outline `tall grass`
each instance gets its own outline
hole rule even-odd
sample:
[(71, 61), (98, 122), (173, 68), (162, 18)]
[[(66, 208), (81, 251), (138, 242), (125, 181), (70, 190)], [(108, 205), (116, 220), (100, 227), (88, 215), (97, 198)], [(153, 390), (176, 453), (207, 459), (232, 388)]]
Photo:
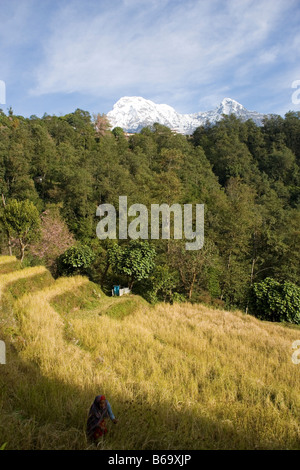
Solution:
[[(109, 432), (99, 448), (111, 449), (300, 449), (300, 401), (299, 396), (300, 368), (291, 361), (293, 340), (300, 339), (299, 329), (263, 322), (239, 312), (220, 311), (199, 305), (181, 304), (160, 304), (153, 308), (137, 297), (109, 298), (99, 291), (92, 295), (94, 288), (86, 278), (78, 276), (71, 278), (60, 278), (47, 287), (27, 293), (18, 299), (10, 298), (20, 334), (24, 340), (18, 348), (10, 346), (7, 364), (1, 370), (1, 391), (0, 443), (7, 442), (7, 448), (34, 449), (85, 449), (94, 448), (86, 440), (84, 431), (88, 409), (95, 396), (100, 393), (106, 394), (119, 421), (116, 426), (109, 423)], [(13, 277), (0, 276), (4, 298)], [(91, 293), (92, 302), (88, 302), (87, 292)]]
[(0, 265), (3, 265), (8, 264), (12, 262), (16, 262), (17, 260), (18, 259), (14, 256), (10, 256), (6, 255), (7, 256), (0, 256)]

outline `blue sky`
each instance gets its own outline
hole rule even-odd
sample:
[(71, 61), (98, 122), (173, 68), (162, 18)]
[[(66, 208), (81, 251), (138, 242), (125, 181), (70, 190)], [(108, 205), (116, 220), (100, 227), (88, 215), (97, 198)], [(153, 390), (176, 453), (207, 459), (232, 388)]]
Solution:
[(215, 109), (225, 96), (233, 98), (250, 110), (284, 115), (289, 110), (300, 110), (300, 105), (292, 101), (293, 92), (292, 83), (300, 80), (300, 0), (83, 0), (0, 0), (0, 80), (6, 84), (6, 101), (0, 105), (5, 112), (11, 106), (15, 114), (41, 116), (45, 113), (58, 116), (74, 111), (78, 108), (94, 113), (107, 113), (121, 96), (138, 96), (172, 106), (181, 114)]

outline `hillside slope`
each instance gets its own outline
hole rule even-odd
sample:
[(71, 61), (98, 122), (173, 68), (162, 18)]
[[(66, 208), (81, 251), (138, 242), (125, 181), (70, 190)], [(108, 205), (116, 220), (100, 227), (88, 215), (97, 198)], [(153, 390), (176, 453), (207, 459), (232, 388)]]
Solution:
[(5, 341), (7, 349), (7, 363), (0, 366), (0, 445), (5, 442), (8, 449), (89, 449), (94, 447), (86, 441), (84, 432), (88, 409), (96, 394), (105, 392), (119, 421), (117, 426), (109, 425), (109, 433), (99, 448), (112, 449), (300, 449), (300, 429), (299, 367), (291, 362), (292, 343), (300, 337), (299, 329), (263, 322), (241, 313), (214, 310), (202, 305), (178, 304), (172, 305), (162, 304), (152, 307), (137, 296), (114, 298), (106, 297), (98, 286), (79, 276), (54, 280), (44, 267), (19, 269), (18, 263), (7, 258), (0, 258), (0, 338)]

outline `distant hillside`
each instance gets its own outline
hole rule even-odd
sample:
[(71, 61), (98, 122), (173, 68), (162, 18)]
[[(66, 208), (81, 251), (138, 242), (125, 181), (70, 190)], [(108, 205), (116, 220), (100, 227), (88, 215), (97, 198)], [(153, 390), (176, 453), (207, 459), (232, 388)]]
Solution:
[(43, 266), (21, 269), (16, 259), (3, 256), (0, 260), (0, 338), (5, 341), (7, 348), (7, 364), (1, 365), (0, 386), (0, 447), (6, 442), (6, 449), (93, 449), (86, 441), (84, 431), (88, 409), (95, 396), (100, 393), (106, 394), (119, 421), (117, 426), (108, 424), (109, 432), (99, 449), (164, 449), (299, 449), (300, 387), (299, 367), (291, 362), (292, 342), (299, 338), (299, 329), (260, 321), (243, 313), (214, 310), (203, 305), (193, 305), (186, 303), (170, 305), (162, 303), (152, 307), (138, 296), (115, 298), (105, 296), (98, 286), (79, 276), (54, 280)]
[(262, 125), (265, 115), (254, 111), (250, 111), (236, 101), (230, 98), (224, 98), (220, 104), (216, 109), (209, 111), (190, 114), (179, 114), (175, 109), (168, 105), (164, 104), (157, 104), (150, 100), (134, 96), (132, 97), (123, 97), (115, 103), (112, 110), (107, 113), (107, 117), (112, 127), (120, 127), (127, 132), (138, 132), (143, 128), (158, 123), (166, 126), (177, 132), (184, 134), (192, 134), (197, 127), (204, 125), (208, 121), (213, 124), (220, 121), (224, 114), (227, 115), (233, 114), (238, 117), (243, 121), (251, 119), (258, 125)]
[[(40, 216), (42, 227), (42, 237), (27, 246), (25, 255), (31, 263), (45, 263), (52, 273), (56, 268), (57, 258), (72, 244), (87, 245), (96, 256), (89, 268), (90, 279), (102, 285), (105, 292), (110, 292), (115, 274), (108, 264), (109, 244), (97, 237), (97, 227), (100, 220), (96, 210), (99, 205), (110, 204), (115, 207), (117, 228), (120, 221), (118, 206), (119, 196), (127, 196), (128, 208), (135, 204), (144, 204), (149, 214), (149, 241), (157, 253), (154, 275), (134, 285), (147, 300), (171, 301), (182, 297), (197, 302), (202, 300), (231, 308), (246, 309), (249, 304), (249, 289), (253, 282), (258, 283), (269, 277), (280, 283), (287, 282), (300, 286), (300, 112), (288, 112), (283, 120), (280, 116), (268, 118), (260, 128), (251, 121), (243, 122), (233, 114), (224, 117), (214, 125), (200, 127), (190, 136), (177, 133), (158, 123), (130, 136), (119, 129), (110, 130), (105, 115), (92, 116), (86, 111), (77, 109), (72, 113), (62, 116), (25, 117), (0, 112), (1, 146), (0, 169), (1, 181), (1, 205), (6, 204), (5, 218), (0, 217), (0, 253), (19, 255), (20, 242), (16, 243), (7, 235), (18, 232), (19, 218), (9, 214), (15, 205), (34, 205)], [(170, 240), (163, 240), (161, 228), (157, 239), (150, 239), (150, 213), (152, 204), (180, 204), (205, 205), (205, 242), (202, 250), (181, 250), (181, 241), (174, 239), (173, 224), (171, 220)], [(224, 110), (239, 110), (239, 104), (223, 102)], [(7, 225), (9, 217), (11, 221), (9, 231)], [(186, 237), (185, 226), (181, 234)], [(136, 225), (136, 233), (142, 228)], [(124, 276), (123, 283), (129, 283)]]

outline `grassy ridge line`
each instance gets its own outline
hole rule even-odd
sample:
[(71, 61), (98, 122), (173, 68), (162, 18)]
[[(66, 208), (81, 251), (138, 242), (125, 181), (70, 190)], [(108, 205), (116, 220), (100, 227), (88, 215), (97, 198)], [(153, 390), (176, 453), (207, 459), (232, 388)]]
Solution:
[[(136, 364), (142, 364), (138, 372), (140, 391), (146, 382), (160, 385), (155, 398), (159, 399), (160, 393), (173, 402), (184, 393), (190, 397), (191, 402), (199, 399), (199, 387), (211, 394), (213, 382), (218, 385), (218, 397), (226, 402), (238, 394), (250, 405), (254, 405), (259, 395), (266, 398), (272, 390), (280, 387), (284, 390), (288, 402), (292, 400), (294, 383), (297, 379), (297, 371), (291, 360), (291, 344), (298, 336), (297, 331), (284, 329), (276, 325), (266, 325), (253, 318), (241, 316), (227, 312), (211, 310), (201, 306), (179, 305), (174, 306), (160, 305), (153, 310), (141, 310), (126, 318), (120, 323), (104, 316), (92, 328), (86, 327), (89, 323), (87, 319), (76, 318), (72, 320), (74, 334), (92, 351), (98, 351), (103, 361), (115, 364), (114, 368), (124, 380), (133, 381), (137, 374)], [(229, 389), (224, 385), (233, 384), (237, 377), (240, 379), (239, 390)], [(190, 317), (189, 323), (185, 321), (186, 312)], [(103, 338), (100, 346), (98, 340), (99, 336)], [(248, 387), (250, 382), (252, 388), (250, 395)], [(183, 393), (182, 383), (186, 385)], [(223, 324), (226, 317), (226, 328)]]
[(16, 260), (18, 259), (14, 256), (0, 256), (0, 265), (10, 263), (18, 261)]
[[(80, 286), (89, 282), (87, 278), (77, 276), (70, 278), (58, 278), (53, 285), (49, 287), (31, 294), (26, 294), (19, 299), (15, 304), (19, 319), (22, 332), (26, 340), (27, 345), (21, 355), (25, 358), (32, 359), (39, 364), (40, 370), (48, 376), (63, 379), (66, 375), (66, 369), (72, 372), (72, 362), (84, 361), (82, 350), (64, 340), (64, 322), (62, 318), (49, 303), (52, 297), (59, 295), (69, 290), (75, 289)], [(73, 378), (77, 382), (76, 377)]]
[[(227, 312), (210, 309), (201, 305), (180, 304), (159, 304), (154, 309), (143, 303), (129, 315), (120, 318), (95, 313), (84, 315), (84, 309), (60, 315), (53, 307), (52, 299), (89, 287), (88, 279), (79, 277), (61, 278), (49, 287), (23, 296), (13, 303), (26, 342), (18, 357), (26, 371), (19, 385), (20, 373), (15, 374), (12, 366), (12, 383), (18, 383), (17, 400), (27, 418), (20, 422), (10, 415), (13, 425), (3, 441), (9, 441), (9, 448), (87, 448), (84, 432), (87, 408), (93, 396), (101, 391), (110, 397), (116, 415), (120, 417), (120, 425), (111, 429), (103, 448), (120, 449), (282, 448), (300, 448), (300, 400), (298, 392), (300, 385), (299, 369), (291, 361), (291, 343), (300, 336), (298, 330), (264, 322), (238, 312)], [(75, 342), (67, 338), (65, 332), (67, 323)], [(120, 299), (109, 298), (109, 302), (116, 300), (115, 305), (121, 307)], [(108, 302), (108, 298), (101, 298), (100, 302)], [(15, 436), (16, 432), (20, 433), (19, 442)]]
[[(135, 404), (136, 409), (154, 406), (164, 410), (161, 414), (164, 422), (160, 422), (160, 437), (156, 439), (152, 428), (152, 440), (160, 443), (170, 439), (177, 447), (176, 436), (171, 439), (170, 434), (176, 429), (178, 416), (182, 416), (182, 441), (187, 446), (210, 448), (272, 448), (299, 447), (299, 438), (296, 424), (300, 414), (300, 402), (297, 390), (300, 383), (298, 370), (291, 360), (291, 344), (298, 336), (297, 330), (291, 330), (279, 325), (268, 324), (241, 313), (224, 312), (201, 306), (160, 304), (153, 310), (142, 309), (118, 322), (104, 316), (95, 324), (90, 324), (88, 319), (76, 318), (72, 320), (74, 334), (91, 350), (98, 351), (102, 364), (113, 364), (114, 371), (121, 379), (122, 395)], [(170, 422), (170, 428), (164, 426), (165, 422)]]
[[(21, 270), (13, 271), (9, 273), (0, 275), (0, 302), (1, 300), (1, 296), (4, 290), (8, 284), (16, 281), (20, 279), (32, 276), (33, 276), (44, 273), (48, 270), (43, 266), (35, 266), (37, 267), (33, 267), (25, 268)], [(0, 264), (4, 264), (6, 263), (1, 262)]]
[[(73, 385), (83, 387), (92, 385), (95, 389), (103, 387), (103, 376), (108, 383), (112, 380), (118, 380), (118, 372), (109, 365), (99, 368), (97, 349), (101, 347), (100, 334), (95, 347), (79, 347), (85, 345), (81, 337), (77, 335), (74, 327), (76, 320), (72, 316), (68, 322), (68, 315), (59, 314), (51, 304), (51, 300), (68, 292), (73, 291), (89, 283), (88, 279), (80, 276), (73, 277), (57, 279), (53, 285), (49, 287), (31, 294), (25, 294), (15, 303), (21, 330), (27, 345), (22, 352), (22, 357), (27, 359), (34, 360), (39, 366), (42, 373), (57, 380), (66, 380)], [(83, 319), (84, 328), (88, 331), (94, 330), (98, 331), (98, 326), (103, 324), (97, 314)], [(68, 338), (71, 330), (78, 339), (75, 343), (66, 338), (65, 330), (68, 326)], [(116, 304), (125, 303), (125, 299), (114, 299)], [(111, 325), (114, 331), (113, 320), (105, 316)], [(115, 348), (115, 344), (110, 342), (110, 348)], [(111, 306), (111, 299), (105, 298)], [(103, 344), (107, 341), (103, 339)]]
[[(295, 329), (287, 329), (280, 325), (266, 322), (262, 322), (251, 316), (247, 316), (239, 312), (229, 312), (210, 309), (201, 305), (180, 304), (175, 306), (161, 305), (156, 306), (156, 314), (152, 316), (150, 320), (146, 315), (139, 315), (138, 322), (140, 326), (144, 326), (151, 329), (153, 333), (162, 343), (173, 346), (176, 350), (180, 350), (187, 356), (196, 360), (201, 358), (201, 363), (209, 365), (208, 370), (223, 378), (223, 383), (229, 378), (233, 379), (235, 375), (241, 375), (240, 387), (251, 381), (257, 394), (253, 398), (255, 402), (260, 394), (267, 396), (272, 390), (281, 387), (285, 392), (287, 402), (290, 402), (295, 391), (294, 386), (299, 380), (299, 372), (291, 360), (291, 346), (294, 340), (299, 338), (299, 331)], [(253, 400), (245, 387), (245, 393), (244, 400), (249, 403)], [(223, 387), (223, 397), (226, 398), (226, 387)]]
[[(48, 287), (23, 295), (16, 300), (10, 295), (9, 311), (13, 312), (18, 331), (23, 340), (21, 347), (11, 349), (9, 336), (7, 340), (9, 359), (5, 367), (5, 379), (1, 380), (2, 391), (9, 390), (8, 396), (0, 394), (2, 411), (0, 422), (0, 441), (8, 442), (8, 449), (57, 448), (57, 440), (60, 448), (85, 448), (87, 445), (84, 432), (80, 428), (84, 426), (88, 404), (100, 385), (95, 385), (95, 391), (91, 389), (94, 377), (87, 377), (89, 359), (88, 354), (77, 347), (64, 340), (64, 323), (61, 317), (49, 304), (49, 300), (54, 296), (88, 283), (88, 278), (79, 276), (71, 278), (60, 278)], [(17, 284), (19, 280), (47, 272), (46, 267), (28, 268), (0, 276), (2, 294), (8, 285)], [(89, 379), (89, 386), (81, 381)], [(94, 376), (91, 363), (90, 375)], [(71, 427), (75, 419), (77, 427)], [(82, 395), (82, 388), (85, 388), (84, 399)]]
[[(33, 267), (21, 269), (4, 274), (0, 274), (0, 329), (2, 326), (2, 334), (5, 334), (7, 328), (14, 334), (18, 334), (17, 332), (18, 328), (16, 327), (17, 323), (16, 318), (16, 313), (13, 308), (9, 300), (9, 305), (3, 301), (3, 295), (7, 287), (17, 281), (21, 279), (29, 278), (48, 272), (44, 266), (36, 266), (38, 267)], [(0, 263), (2, 266), (6, 264), (5, 262)], [(0, 256), (0, 262), (3, 261)], [(10, 261), (7, 261), (7, 264), (10, 264)], [(12, 258), (10, 257), (4, 257), (7, 258)]]
[(93, 316), (95, 321), (98, 321), (99, 315), (107, 315), (113, 318), (121, 319), (128, 315), (130, 315), (144, 304), (145, 305), (150, 306), (144, 299), (137, 295), (129, 295), (118, 297), (110, 297), (105, 295), (99, 286), (90, 281), (89, 283), (54, 297), (50, 301), (50, 303), (58, 313), (59, 313), (65, 318), (71, 318), (81, 316), (85, 318)]
[[(50, 305), (51, 299), (70, 291), (76, 290), (89, 282), (87, 278), (77, 276), (70, 278), (61, 278), (49, 287), (35, 292), (26, 294), (14, 302), (14, 311), (17, 312), (19, 326), (24, 339), (24, 345), (18, 356), (24, 364), (37, 364), (41, 379), (36, 383), (36, 379), (25, 380), (19, 392), (22, 397), (22, 409), (26, 411), (26, 416), (36, 417), (39, 421), (43, 415), (46, 422), (54, 422), (59, 429), (64, 428), (67, 413), (71, 422), (76, 422), (77, 426), (76, 431), (77, 437), (80, 441), (80, 449), (87, 445), (83, 431), (78, 434), (79, 429), (85, 424), (87, 407), (94, 395), (101, 391), (113, 398), (121, 388), (124, 396), (124, 390), (118, 376), (111, 365), (107, 364), (103, 367), (90, 353), (67, 340), (65, 336), (65, 323), (60, 315)], [(52, 448), (65, 448), (74, 448), (77, 444), (71, 441), (64, 435), (65, 443), (57, 442), (60, 438), (55, 439), (50, 430), (47, 438), (49, 443), (51, 439), (56, 440)], [(47, 401), (51, 402), (51, 409), (46, 410), (43, 401), (43, 397), (47, 397)], [(70, 395), (66, 390), (76, 390), (75, 395)], [(8, 279), (18, 279), (18, 277), (11, 274)], [(94, 317), (92, 322), (85, 327), (93, 328)], [(126, 299), (120, 298), (115, 303), (122, 302)], [(33, 436), (38, 431), (34, 427)], [(43, 441), (40, 445), (43, 449), (45, 445)], [(45, 427), (40, 422), (39, 426)], [(25, 440), (23, 434), (21, 440)]]

